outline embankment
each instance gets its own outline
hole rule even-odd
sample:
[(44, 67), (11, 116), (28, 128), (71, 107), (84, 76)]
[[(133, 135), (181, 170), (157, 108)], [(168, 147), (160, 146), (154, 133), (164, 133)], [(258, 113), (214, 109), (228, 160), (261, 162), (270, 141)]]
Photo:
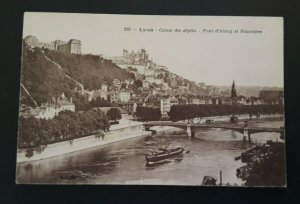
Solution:
[(17, 163), (34, 161), (48, 158), (61, 155), (90, 148), (122, 141), (133, 138), (138, 137), (151, 135), (151, 132), (145, 131), (143, 125), (139, 124), (128, 127), (124, 127), (116, 129), (114, 128), (108, 133), (106, 133), (104, 138), (98, 138), (94, 135), (89, 136), (75, 139), (68, 141), (60, 142), (48, 145), (42, 148), (31, 149), (32, 155), (28, 156), (28, 149), (19, 149), (17, 152)]

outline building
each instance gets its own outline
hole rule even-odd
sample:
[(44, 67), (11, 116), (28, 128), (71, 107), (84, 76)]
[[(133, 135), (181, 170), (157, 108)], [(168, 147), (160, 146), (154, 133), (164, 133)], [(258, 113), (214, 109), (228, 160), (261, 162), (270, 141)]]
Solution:
[(31, 47), (39, 47), (39, 45), (38, 38), (36, 36), (28, 35), (30, 36), (26, 36), (24, 39), (25, 44), (26, 44)]
[(93, 91), (93, 98), (95, 99), (99, 97), (102, 99), (107, 100), (108, 99), (107, 95), (107, 91), (103, 91), (102, 89), (98, 90)]
[(156, 65), (156, 69), (161, 70), (168, 71), (168, 68), (166, 66), (160, 65)]
[(72, 103), (72, 99), (71, 101), (63, 100), (59, 100), (58, 99), (57, 104), (59, 107), (59, 108), (58, 112), (68, 110), (74, 112), (75, 112), (75, 104)]
[(143, 87), (144, 88), (149, 88), (149, 82), (147, 80), (143, 80), (143, 85), (142, 83)]
[(173, 105), (177, 105), (178, 104), (178, 100), (176, 98), (170, 97), (162, 97), (160, 101), (160, 109), (162, 117), (163, 118), (168, 117), (168, 113), (170, 112), (171, 108)]
[(236, 98), (237, 96), (237, 94), (235, 86), (235, 82), (233, 79), (233, 82), (231, 92), (231, 98)]
[(124, 91), (112, 90), (109, 95), (110, 95), (110, 102), (118, 103), (120, 102), (125, 103), (129, 102), (130, 98), (130, 92)]
[(259, 93), (259, 98), (263, 100), (265, 102), (263, 103), (270, 104), (282, 104), (283, 102), (283, 97), (284, 95), (283, 90), (261, 90)]
[(45, 48), (50, 50), (54, 50), (54, 45), (51, 41), (51, 43), (39, 42), (37, 37), (32, 35), (28, 35), (30, 36), (26, 36), (24, 39), (25, 44), (26, 44), (32, 48), (36, 47), (41, 48)]
[(60, 40), (56, 40), (53, 42), (47, 43), (43, 42), (39, 42), (38, 38), (36, 36), (30, 35), (28, 37), (27, 35), (24, 39), (25, 44), (26, 44), (31, 47), (45, 48), (50, 50), (54, 50), (70, 54), (81, 54), (81, 41), (76, 39), (72, 39), (67, 42)]
[(108, 85), (106, 84), (102, 84), (101, 86), (101, 90), (107, 92), (108, 92)]
[(59, 46), (67, 44), (67, 42), (60, 40), (56, 40), (52, 43), (54, 43), (54, 49), (57, 50), (58, 50), (58, 48)]
[(72, 39), (67, 42), (69, 43), (57, 45), (57, 51), (71, 54), (81, 54), (81, 42), (80, 40)]
[(181, 85), (178, 86), (179, 90), (184, 91), (188, 91), (189, 90), (189, 86)]
[(190, 104), (196, 104), (196, 105), (200, 104), (200, 99), (198, 98), (194, 98), (190, 99)]
[(24, 111), (21, 115), (24, 117), (28, 117), (32, 116), (36, 118), (43, 119), (47, 119), (45, 120), (51, 119), (58, 115), (60, 113), (59, 112), (68, 110), (74, 112), (75, 112), (75, 105), (76, 104), (72, 103), (72, 99), (71, 97), (69, 101), (62, 93), (62, 96), (49, 103), (44, 103), (40, 106), (35, 108), (29, 108)]
[(115, 78), (112, 82), (113, 86), (117, 87), (121, 87), (121, 83), (119, 79)]
[(118, 106), (119, 107), (126, 111), (128, 111), (126, 112), (130, 114), (133, 113), (133, 115), (136, 111), (136, 105), (138, 104), (131, 102), (127, 102), (129, 103), (119, 103), (117, 104)]
[(93, 99), (94, 95), (93, 91), (86, 90), (82, 90), (83, 95), (85, 95), (88, 99), (88, 101), (91, 101)]
[(142, 49), (136, 52), (132, 51), (131, 53), (127, 51), (129, 50), (124, 49), (123, 48), (123, 53), (122, 57), (125, 62), (129, 64), (133, 64), (146, 65), (148, 62), (149, 55), (147, 53), (145, 49)]
[(161, 98), (160, 103), (160, 109), (162, 118), (168, 117), (168, 113), (170, 110), (171, 106), (170, 99), (168, 98)]
[(127, 102), (125, 103), (129, 102), (130, 98), (130, 92), (124, 91), (120, 91), (119, 94), (119, 101), (122, 102)]
[(119, 98), (118, 95), (119, 97), (118, 92), (117, 90), (112, 90), (111, 92), (110, 90), (109, 96), (109, 100), (112, 104), (114, 101), (114, 103), (118, 102)]

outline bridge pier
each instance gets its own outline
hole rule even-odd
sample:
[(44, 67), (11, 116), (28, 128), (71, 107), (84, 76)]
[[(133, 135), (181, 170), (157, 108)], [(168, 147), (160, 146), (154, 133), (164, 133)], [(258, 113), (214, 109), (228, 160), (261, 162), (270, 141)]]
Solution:
[(188, 123), (186, 131), (187, 136), (191, 137), (192, 135), (192, 129), (190, 125)]
[(281, 132), (280, 133), (280, 138), (281, 140), (285, 140), (285, 138), (284, 127), (280, 127)]
[(245, 141), (246, 137), (248, 137), (248, 140), (250, 143), (251, 139), (250, 135), (251, 135), (248, 128), (244, 128), (243, 131), (243, 136)]
[(196, 130), (192, 129), (191, 134), (191, 138), (195, 138), (195, 131)]
[(187, 125), (187, 131), (186, 129), (187, 136), (192, 137), (190, 138), (195, 138), (195, 129), (194, 131), (195, 128), (190, 125)]
[(150, 127), (148, 126), (144, 126), (145, 131), (150, 131)]

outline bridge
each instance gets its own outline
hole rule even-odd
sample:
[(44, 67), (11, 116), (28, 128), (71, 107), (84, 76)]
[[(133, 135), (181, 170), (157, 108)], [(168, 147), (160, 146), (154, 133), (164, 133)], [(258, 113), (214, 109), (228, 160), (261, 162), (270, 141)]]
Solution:
[(148, 122), (144, 123), (144, 125), (146, 130), (150, 130), (151, 127), (156, 126), (168, 126), (186, 129), (187, 135), (192, 137), (193, 139), (195, 136), (195, 129), (198, 128), (218, 128), (225, 129), (234, 130), (244, 135), (244, 137), (248, 136), (248, 140), (250, 141), (250, 138), (251, 134), (262, 132), (275, 132), (280, 133), (282, 139), (284, 136), (284, 129), (283, 127), (279, 128), (259, 127), (254, 127), (246, 126), (243, 124), (229, 124), (223, 123), (203, 124), (192, 123), (182, 122), (173, 122), (155, 121), (151, 121), (153, 122)]

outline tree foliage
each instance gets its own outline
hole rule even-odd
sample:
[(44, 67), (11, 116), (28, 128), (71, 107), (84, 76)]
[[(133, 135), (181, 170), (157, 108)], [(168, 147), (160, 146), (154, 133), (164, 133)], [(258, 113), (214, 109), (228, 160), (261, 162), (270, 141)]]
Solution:
[(285, 186), (286, 184), (285, 156), (285, 143), (274, 143), (269, 146), (263, 147), (256, 152), (256, 156), (252, 157), (249, 161), (245, 162), (248, 164), (237, 169), (237, 176), (245, 181), (245, 186)]
[(73, 54), (69, 54), (48, 50), (45, 52), (47, 56), (62, 66), (65, 72), (85, 86), (85, 88), (92, 90), (98, 89), (102, 83), (106, 82), (110, 85), (115, 78), (116, 78), (122, 81), (126, 79), (131, 78), (132, 76), (129, 71), (122, 69), (115, 64), (110, 60), (105, 59), (99, 56), (90, 54), (86, 55)]
[(92, 99), (89, 103), (92, 108), (97, 107), (111, 107), (112, 105), (110, 102), (102, 98), (98, 97), (96, 99)]
[[(59, 70), (49, 61), (45, 57), (42, 51), (37, 48), (33, 51), (26, 48), (23, 49), (22, 63), (21, 82), (26, 88), (34, 99), (38, 104), (45, 102), (52, 99), (52, 97), (58, 97), (64, 92), (67, 97), (71, 96), (71, 90), (75, 88), (75, 83), (71, 80), (65, 77), (64, 73)], [(23, 98), (25, 103), (28, 97), (22, 88), (21, 90), (21, 99)]]
[(241, 105), (197, 105), (194, 104), (190, 105), (175, 105), (171, 106), (171, 109), (169, 113), (169, 116), (172, 121), (176, 121), (188, 119), (197, 118), (216, 116), (221, 116), (233, 114), (249, 114), (250, 118), (254, 115), (261, 114), (271, 114), (276, 113), (283, 114), (283, 106), (281, 105), (253, 105), (249, 106)]
[(143, 86), (143, 82), (139, 79), (138, 79), (134, 81), (134, 85), (137, 87), (142, 87)]
[(60, 141), (69, 140), (85, 136), (99, 132), (101, 130), (108, 131), (110, 126), (108, 118), (103, 112), (92, 109), (91, 110), (84, 112), (61, 111), (59, 114), (52, 119), (47, 120), (43, 119), (38, 119), (34, 117), (24, 118), (20, 116), (19, 123), (19, 132), (18, 147), (21, 148), (36, 147), (41, 145), (45, 145)]
[(160, 120), (161, 116), (161, 113), (159, 108), (142, 107), (138, 106), (136, 112), (136, 116), (142, 118), (143, 121), (155, 121)]
[(111, 119), (109, 120), (113, 120), (115, 121), (121, 119), (121, 114), (119, 109), (117, 108), (112, 108), (105, 114)]
[[(43, 50), (39, 48), (30, 49), (24, 43), (22, 55), (22, 64), (21, 81), (33, 98), (39, 105), (44, 102), (50, 101), (54, 97), (59, 97), (63, 92), (67, 98), (72, 97), (76, 107), (76, 110), (86, 110), (90, 108), (87, 99), (87, 97), (77, 93), (73, 90), (79, 85), (76, 85), (75, 81), (67, 77), (66, 74), (83, 84), (86, 89), (94, 90), (99, 88), (102, 83), (106, 83), (111, 84), (112, 80), (116, 78), (122, 81), (132, 77), (131, 73), (120, 68), (109, 60), (104, 59), (98, 56), (92, 55), (87, 55), (67, 54), (60, 52), (48, 50)], [(31, 100), (23, 89), (21, 89), (21, 103), (29, 105), (33, 105)], [(46, 58), (47, 57), (62, 66), (62, 69)]]

